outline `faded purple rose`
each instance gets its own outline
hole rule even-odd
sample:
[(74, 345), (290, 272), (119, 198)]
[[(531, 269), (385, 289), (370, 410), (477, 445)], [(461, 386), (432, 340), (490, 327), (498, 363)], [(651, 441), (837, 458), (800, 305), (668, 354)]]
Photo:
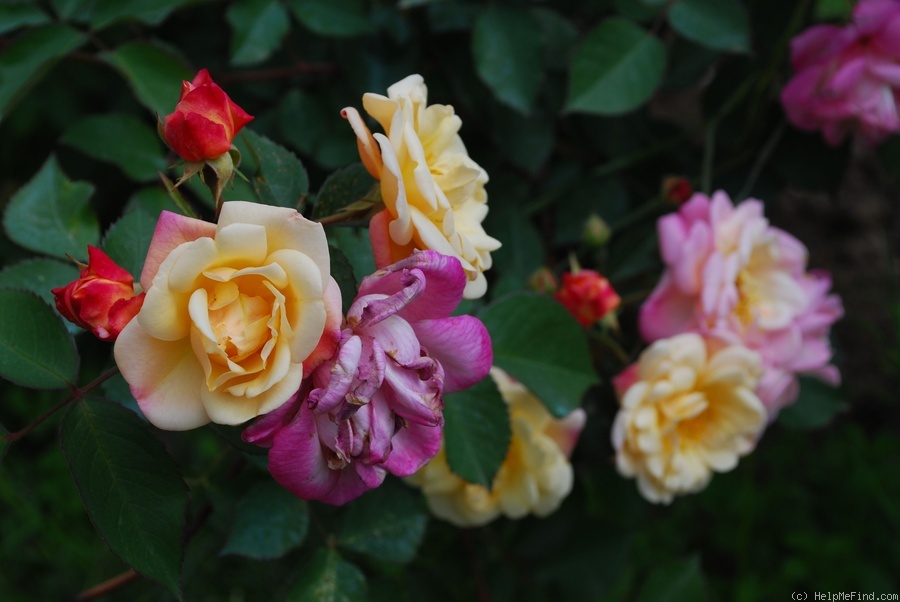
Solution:
[(463, 389), (485, 378), (493, 362), (489, 335), (479, 320), (470, 316), (449, 317), (462, 298), (467, 279), (459, 260), (430, 251), (417, 253), (362, 280), (358, 296), (349, 309), (338, 349), (333, 358), (317, 369), (291, 402), (255, 423), (244, 432), (245, 441), (269, 447), (269, 469), (276, 480), (299, 497), (340, 505), (381, 484), (387, 472), (400, 476), (413, 474), (436, 454), (441, 445), (443, 394)]

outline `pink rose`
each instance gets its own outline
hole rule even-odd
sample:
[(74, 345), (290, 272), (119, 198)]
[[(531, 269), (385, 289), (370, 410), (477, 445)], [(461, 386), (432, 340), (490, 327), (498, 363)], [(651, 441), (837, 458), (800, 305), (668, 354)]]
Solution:
[(792, 64), (795, 74), (782, 91), (781, 99), (789, 119), (796, 127), (806, 130), (821, 130), (829, 145), (839, 145), (851, 132), (857, 132), (866, 145), (875, 145), (891, 134), (900, 130), (900, 117), (897, 109), (900, 98), (900, 3), (895, 0), (862, 0), (853, 10), (853, 22), (846, 26), (820, 25), (811, 28), (794, 38), (791, 45)]
[(381, 484), (387, 472), (400, 476), (411, 475), (437, 454), (441, 444), (443, 394), (467, 388), (486, 376), (493, 360), (489, 335), (479, 320), (470, 316), (449, 317), (462, 298), (467, 276), (457, 259), (426, 250), (378, 271), (362, 281), (358, 295), (349, 310), (337, 353), (313, 373), (312, 379), (291, 402), (245, 429), (244, 440), (269, 447), (269, 469), (275, 479), (298, 497), (340, 505)]
[(710, 198), (698, 193), (677, 212), (659, 219), (658, 228), (661, 253), (666, 269), (659, 283), (640, 310), (639, 325), (642, 335), (650, 342), (688, 332), (697, 332), (728, 345), (742, 345), (760, 353), (764, 369), (757, 391), (771, 416), (797, 398), (797, 373), (815, 375), (834, 385), (839, 384), (839, 372), (829, 364), (832, 355), (828, 337), (830, 326), (844, 314), (840, 299), (830, 294), (831, 280), (824, 272), (806, 272), (807, 251), (803, 244), (788, 233), (770, 226), (763, 214), (762, 202), (750, 199), (735, 207), (724, 192), (719, 191)]
[(562, 287), (555, 293), (555, 298), (585, 327), (591, 326), (610, 312), (618, 308), (621, 299), (604, 276), (592, 270), (582, 269), (575, 273), (563, 273)]
[(89, 245), (89, 264), (82, 269), (79, 278), (65, 286), (52, 289), (57, 308), (66, 319), (82, 328), (89, 330), (103, 341), (114, 341), (121, 331), (138, 312), (144, 300), (144, 293), (135, 294), (133, 276), (114, 262), (101, 250)]
[(253, 118), (229, 98), (227, 94), (214, 82), (206, 69), (201, 69), (192, 82), (183, 81), (181, 96), (173, 113), (165, 117), (163, 131), (166, 144), (184, 160), (194, 162), (215, 159), (228, 152), (234, 137)]

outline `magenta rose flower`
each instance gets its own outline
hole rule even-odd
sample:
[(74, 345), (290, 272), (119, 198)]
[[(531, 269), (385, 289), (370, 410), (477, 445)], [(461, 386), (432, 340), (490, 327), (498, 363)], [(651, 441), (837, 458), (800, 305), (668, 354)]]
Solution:
[(791, 44), (791, 60), (795, 74), (782, 91), (781, 99), (790, 122), (803, 130), (821, 130), (829, 145), (839, 145), (850, 133), (857, 132), (865, 144), (873, 146), (900, 129), (898, 106), (900, 99), (900, 3), (895, 0), (863, 0), (854, 8), (852, 21), (848, 26), (820, 25), (810, 28), (795, 38)]
[(270, 448), (268, 468), (275, 479), (298, 497), (336, 504), (344, 503), (381, 484), (387, 472), (400, 476), (410, 476), (436, 455), (441, 445), (443, 394), (465, 389), (487, 376), (493, 359), (489, 336), (482, 322), (471, 316), (449, 316), (461, 300), (468, 279), (458, 259), (425, 250), (365, 277), (349, 310), (337, 351), (331, 360), (320, 366), (291, 402), (246, 428), (243, 436), (246, 441)]
[(762, 359), (763, 372), (756, 391), (771, 416), (795, 400), (798, 393), (797, 374), (814, 375), (833, 385), (839, 384), (839, 372), (830, 362), (832, 353), (828, 338), (830, 326), (844, 314), (839, 297), (829, 294), (831, 282), (826, 272), (806, 272), (807, 251), (802, 243), (786, 232), (770, 226), (760, 201), (751, 199), (735, 207), (724, 192), (719, 191), (710, 198), (698, 193), (677, 212), (659, 219), (658, 230), (661, 252), (666, 269), (659, 283), (640, 310), (639, 327), (645, 339), (650, 342), (688, 332), (696, 332), (729, 345), (743, 345), (759, 353)]

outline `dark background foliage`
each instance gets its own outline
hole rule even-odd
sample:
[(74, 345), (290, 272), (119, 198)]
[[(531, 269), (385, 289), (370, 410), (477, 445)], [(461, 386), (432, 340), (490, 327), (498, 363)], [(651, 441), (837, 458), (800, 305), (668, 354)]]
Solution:
[[(463, 120), (462, 136), (471, 155), (490, 173), (488, 232), (504, 243), (489, 274), (492, 300), (524, 290), (537, 267), (566, 270), (570, 255), (607, 275), (625, 300), (620, 335), (596, 330), (590, 338), (594, 364), (603, 381), (583, 397), (590, 420), (573, 457), (577, 486), (559, 511), (546, 519), (499, 520), (484, 528), (460, 530), (429, 517), (419, 493), (395, 481), (341, 509), (296, 500), (270, 484), (259, 452), (239, 448), (237, 430), (207, 427), (193, 433), (152, 433), (179, 465), (159, 468), (161, 480), (181, 474), (189, 488), (184, 529), (184, 558), (174, 552), (154, 579), (138, 579), (113, 590), (108, 600), (167, 600), (182, 582), (186, 600), (548, 600), (779, 600), (798, 590), (900, 593), (900, 511), (898, 386), (900, 313), (896, 274), (900, 138), (876, 150), (826, 146), (819, 136), (787, 125), (776, 96), (789, 74), (788, 40), (813, 22), (846, 18), (850, 5), (840, 0), (561, 0), (557, 2), (418, 0), (240, 0), (233, 2), (176, 0), (4, 0), (0, 5), (0, 202), (7, 208), (0, 243), (0, 288), (46, 291), (75, 277), (75, 268), (62, 264), (55, 227), (73, 235), (76, 259), (92, 237), (141, 267), (130, 242), (147, 240), (156, 213), (174, 207), (156, 172), (175, 178), (174, 159), (155, 136), (155, 115), (172, 111), (181, 81), (204, 67), (255, 120), (250, 127), (276, 144), (246, 134), (238, 140), (250, 182), (237, 181), (225, 197), (285, 202), (310, 214), (333, 171), (358, 161), (354, 137), (338, 111), (414, 72), (424, 75), (431, 103), (451, 103)], [(833, 335), (845, 384), (837, 391), (805, 380), (800, 400), (770, 427), (753, 453), (703, 492), (662, 508), (650, 505), (614, 469), (608, 431), (617, 405), (607, 380), (642, 349), (635, 327), (636, 308), (660, 276), (654, 218), (674, 208), (661, 197), (661, 182), (667, 175), (685, 176), (696, 189), (764, 199), (770, 220), (808, 244), (811, 267), (831, 270), (848, 313)], [(76, 410), (116, 422), (120, 405), (135, 407), (121, 378), (113, 377), (91, 393), (116, 405), (81, 401), (5, 449), (0, 470), (0, 599), (11, 600), (65, 599), (129, 570), (97, 533), (73, 480), (82, 450), (94, 444), (103, 458), (103, 439), (85, 443)], [(62, 391), (31, 391), (3, 382), (0, 421), (10, 432), (21, 428), (66, 396)], [(109, 347), (78, 335), (79, 386), (90, 382), (111, 365)], [(359, 229), (332, 226), (328, 231), (360, 275), (366, 274), (366, 241)], [(613, 228), (609, 244), (593, 247), (582, 242), (583, 224), (594, 213)], [(30, 217), (28, 198), (57, 221), (37, 224), (29, 247), (21, 232)], [(183, 192), (188, 202), (210, 218), (209, 196), (195, 181)], [(109, 450), (110, 462), (141, 462)], [(3, 320), (18, 319), (7, 303)], [(465, 307), (477, 312), (489, 299)]]

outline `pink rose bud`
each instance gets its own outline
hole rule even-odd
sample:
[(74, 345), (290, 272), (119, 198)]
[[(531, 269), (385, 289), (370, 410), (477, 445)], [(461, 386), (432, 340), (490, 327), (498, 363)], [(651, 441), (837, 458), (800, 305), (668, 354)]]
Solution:
[(564, 273), (562, 285), (555, 297), (583, 326), (588, 327), (619, 307), (620, 298), (606, 278), (595, 271), (583, 269), (575, 273)]
[(78, 326), (91, 331), (100, 339), (106, 341), (114, 341), (121, 331), (138, 312), (143, 304), (144, 293), (135, 294), (132, 275), (116, 264), (101, 250), (89, 245), (89, 263), (82, 270), (78, 279), (65, 286), (52, 289), (58, 311), (68, 320)]
[(692, 197), (693, 193), (693, 189), (688, 179), (681, 176), (668, 176), (663, 179), (661, 189), (661, 193), (664, 201), (675, 206), (680, 206)]
[(163, 128), (163, 136), (166, 143), (170, 148), (186, 161), (195, 162), (218, 158), (228, 152), (235, 136), (253, 118), (229, 98), (227, 94), (214, 82), (206, 69), (201, 69), (192, 82), (183, 81), (181, 96), (173, 113), (165, 117)]

